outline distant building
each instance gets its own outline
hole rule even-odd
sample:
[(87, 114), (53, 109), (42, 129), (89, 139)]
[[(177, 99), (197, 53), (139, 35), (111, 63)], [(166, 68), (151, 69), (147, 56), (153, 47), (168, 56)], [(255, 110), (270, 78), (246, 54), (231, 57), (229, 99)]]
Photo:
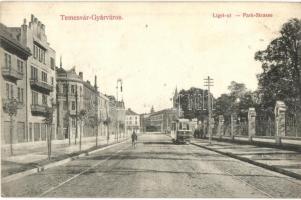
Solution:
[(84, 82), (83, 83), (83, 104), (83, 108), (87, 113), (87, 117), (88, 119), (86, 123), (84, 123), (83, 131), (83, 135), (87, 137), (92, 136), (93, 136), (99, 133), (100, 119), (99, 104), (98, 106), (100, 99), (100, 94), (98, 90), (97, 82), (97, 78), (95, 75), (94, 87), (88, 80)]
[[(114, 96), (110, 95), (108, 95), (109, 103), (109, 119), (110, 117), (109, 131), (110, 135), (115, 135), (113, 136), (117, 139), (118, 138), (125, 137), (126, 132), (125, 129), (125, 106), (123, 101), (119, 101), (117, 102)], [(117, 133), (119, 133), (118, 135), (117, 137)]]
[(0, 49), (1, 71), (1, 76), (0, 80), (1, 86), (0, 90), (1, 92), (1, 97), (0, 101), (1, 109), (1, 144), (10, 144), (10, 119), (9, 115), (5, 111), (5, 107), (13, 98), (17, 100), (18, 109), (16, 117), (14, 115), (13, 127), (12, 142), (14, 143), (29, 142), (33, 140), (32, 134), (28, 134), (28, 120), (27, 109), (28, 107), (26, 94), (28, 89), (26, 83), (28, 78), (26, 73), (27, 69), (27, 59), (31, 54), (29, 49), (25, 45), (21, 44), (17, 37), (12, 34), (9, 28), (4, 25), (0, 23)]
[(171, 124), (174, 119), (176, 119), (177, 115), (177, 110), (172, 108), (168, 109), (166, 109), (152, 113), (151, 113), (145, 118), (144, 119), (144, 127), (143, 129), (147, 132), (169, 132), (171, 128)]
[(136, 113), (129, 108), (130, 109), (126, 110), (126, 120), (125, 118), (126, 130), (127, 134), (130, 135), (134, 130), (137, 133), (141, 132), (140, 131), (140, 118), (139, 114)]
[[(81, 134), (83, 130), (83, 125), (76, 120), (76, 116), (79, 115), (80, 111), (84, 109), (83, 83), (83, 75), (81, 71), (78, 76), (73, 68), (69, 70), (65, 70), (61, 67), (56, 69), (57, 93), (57, 133), (57, 139), (77, 138)], [(77, 127), (77, 134), (76, 131), (76, 125)]]

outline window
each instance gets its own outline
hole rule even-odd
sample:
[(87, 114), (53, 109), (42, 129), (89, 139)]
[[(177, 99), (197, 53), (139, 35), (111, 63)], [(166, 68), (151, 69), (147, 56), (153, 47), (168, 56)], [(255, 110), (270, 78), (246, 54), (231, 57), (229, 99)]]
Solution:
[(39, 49), (39, 60), (40, 62), (45, 64), (45, 50), (40, 48)]
[(72, 127), (76, 127), (75, 119), (72, 118)]
[(23, 61), (22, 61), (18, 59), (17, 62), (18, 71), (22, 73), (23, 73)]
[(46, 83), (47, 83), (47, 73), (46, 73), (42, 71), (41, 73), (42, 75), (42, 81)]
[(10, 86), (7, 82), (6, 85), (6, 95), (9, 100), (10, 94)]
[(38, 45), (34, 44), (33, 48), (34, 54), (34, 58), (39, 60), (40, 62), (45, 64), (45, 50), (39, 47)]
[(31, 79), (37, 80), (38, 78), (38, 72), (37, 68), (36, 68), (32, 66), (31, 67)]
[(63, 110), (67, 110), (67, 102), (65, 100), (63, 103)]
[(34, 54), (33, 54), (35, 59), (39, 58), (38, 57), (38, 49), (40, 48), (36, 47), (38, 46), (34, 44), (33, 48)]
[(6, 94), (8, 99), (10, 99), (14, 97), (13, 86), (13, 85), (6, 83)]
[(5, 68), (7, 68), (11, 69), (11, 55), (10, 55), (6, 53), (5, 54)]
[(54, 58), (51, 57), (50, 59), (50, 63), (51, 69), (54, 69), (55, 67), (55, 62)]
[(9, 85), (11, 86), (11, 98), (14, 98), (13, 85)]
[(19, 101), (23, 103), (24, 101), (24, 90), (25, 89), (21, 88), (21, 99), (20, 100), (22, 101)]
[(47, 96), (43, 94), (42, 97), (42, 103), (43, 105), (47, 105)]
[(32, 105), (37, 105), (38, 103), (38, 93), (33, 91), (32, 94)]
[(72, 101), (72, 110), (75, 110), (75, 103), (76, 102)]
[(75, 85), (71, 85), (71, 94), (75, 94)]
[(18, 86), (17, 90), (18, 88), (18, 90), (17, 94), (18, 102), (21, 102), (21, 90)]
[(62, 85), (63, 89), (63, 94), (66, 94), (67, 89), (67, 85), (65, 84)]
[(54, 85), (54, 79), (55, 78), (51, 77), (51, 84)]

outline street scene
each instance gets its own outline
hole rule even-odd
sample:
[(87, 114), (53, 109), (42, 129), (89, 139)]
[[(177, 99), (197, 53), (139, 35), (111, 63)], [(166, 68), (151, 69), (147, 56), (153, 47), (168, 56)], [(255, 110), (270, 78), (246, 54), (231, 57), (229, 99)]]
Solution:
[(132, 198), (301, 198), (301, 26), (300, 3), (264, 3), (254, 2), (220, 3), (192, 2), (185, 4), (178, 2), (145, 2), (141, 3), (119, 2), (55, 2), (3, 2), (0, 7), (1, 18), (0, 29), (1, 96), (0, 100), (1, 116), (1, 197)]

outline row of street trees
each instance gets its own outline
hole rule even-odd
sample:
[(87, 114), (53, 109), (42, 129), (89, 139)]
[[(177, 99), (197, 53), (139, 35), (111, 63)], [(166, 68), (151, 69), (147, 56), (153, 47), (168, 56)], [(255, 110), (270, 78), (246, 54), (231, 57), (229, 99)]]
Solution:
[[(262, 73), (257, 75), (258, 83), (258, 89), (254, 91), (249, 90), (244, 83), (240, 83), (233, 81), (231, 83), (228, 87), (228, 92), (215, 99), (213, 117), (217, 119), (219, 115), (223, 115), (226, 120), (230, 118), (231, 114), (236, 114), (241, 118), (247, 118), (248, 109), (253, 106), (259, 115), (264, 115), (270, 117), (274, 117), (274, 109), (276, 101), (280, 100), (284, 101), (288, 108), (288, 113), (293, 115), (300, 127), (301, 121), (301, 20), (294, 18), (283, 24), (280, 31), (280, 36), (272, 40), (265, 50), (260, 50), (255, 53), (255, 60), (262, 62)], [(181, 107), (184, 112), (184, 117), (189, 118), (197, 118), (201, 120), (207, 115), (207, 111), (203, 109), (189, 109), (189, 98), (181, 98)], [(196, 88), (192, 88), (186, 91), (182, 90), (179, 95), (187, 96), (203, 94), (204, 90)], [(206, 98), (207, 94), (204, 95)]]

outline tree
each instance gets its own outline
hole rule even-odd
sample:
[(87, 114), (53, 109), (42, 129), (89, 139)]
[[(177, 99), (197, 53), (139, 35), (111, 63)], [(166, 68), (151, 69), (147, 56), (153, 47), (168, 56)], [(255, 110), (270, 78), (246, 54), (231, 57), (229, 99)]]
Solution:
[(301, 109), (301, 68), (300, 64), (301, 32), (301, 20), (294, 18), (285, 23), (280, 30), (280, 36), (271, 41), (265, 50), (259, 51), (255, 53), (255, 60), (260, 61), (262, 65), (263, 72), (257, 76), (259, 83), (259, 90), (261, 103), (263, 109), (271, 110), (274, 106), (277, 100), (281, 100), (285, 101), (289, 108)]
[(4, 104), (4, 112), (8, 113), (8, 114), (10, 117), (10, 149), (11, 157), (13, 154), (13, 117), (17, 115), (18, 105), (18, 103), (16, 99), (15, 98), (11, 98), (13, 99), (10, 99), (6, 102)]
[(52, 140), (52, 131), (53, 115), (55, 107), (55, 104), (53, 102), (53, 98), (51, 101), (51, 107), (46, 107), (46, 112), (44, 121), (45, 121), (47, 128), (48, 131), (48, 127), (50, 126), (50, 133), (47, 131), (47, 144), (48, 153), (48, 157), (49, 161), (51, 158), (51, 154)]
[[(81, 123), (81, 126), (83, 126), (83, 123), (86, 118), (87, 114), (87, 111), (83, 109), (81, 110), (80, 111), (78, 115), (78, 117)], [(80, 134), (79, 140), (80, 138), (79, 144), (79, 148), (81, 152), (82, 137), (82, 131), (81, 129)]]
[(178, 106), (178, 103), (180, 103), (180, 106), (183, 111), (185, 119), (186, 118), (191, 119), (196, 118), (199, 120), (203, 120), (208, 114), (207, 108), (208, 108), (207, 104), (208, 100), (208, 94), (207, 90), (205, 90), (198, 88), (191, 87), (189, 90), (181, 90), (178, 95), (176, 106)]
[(230, 92), (226, 94), (222, 94), (219, 98), (217, 98), (215, 105), (215, 118), (219, 115), (224, 115), (225, 119), (230, 119), (231, 114), (235, 113), (242, 117), (246, 118), (247, 117), (248, 109), (251, 107), (255, 107), (257, 106), (256, 99), (257, 94), (256, 92), (252, 92), (246, 88), (245, 84), (232, 81), (228, 87), (229, 91)]

